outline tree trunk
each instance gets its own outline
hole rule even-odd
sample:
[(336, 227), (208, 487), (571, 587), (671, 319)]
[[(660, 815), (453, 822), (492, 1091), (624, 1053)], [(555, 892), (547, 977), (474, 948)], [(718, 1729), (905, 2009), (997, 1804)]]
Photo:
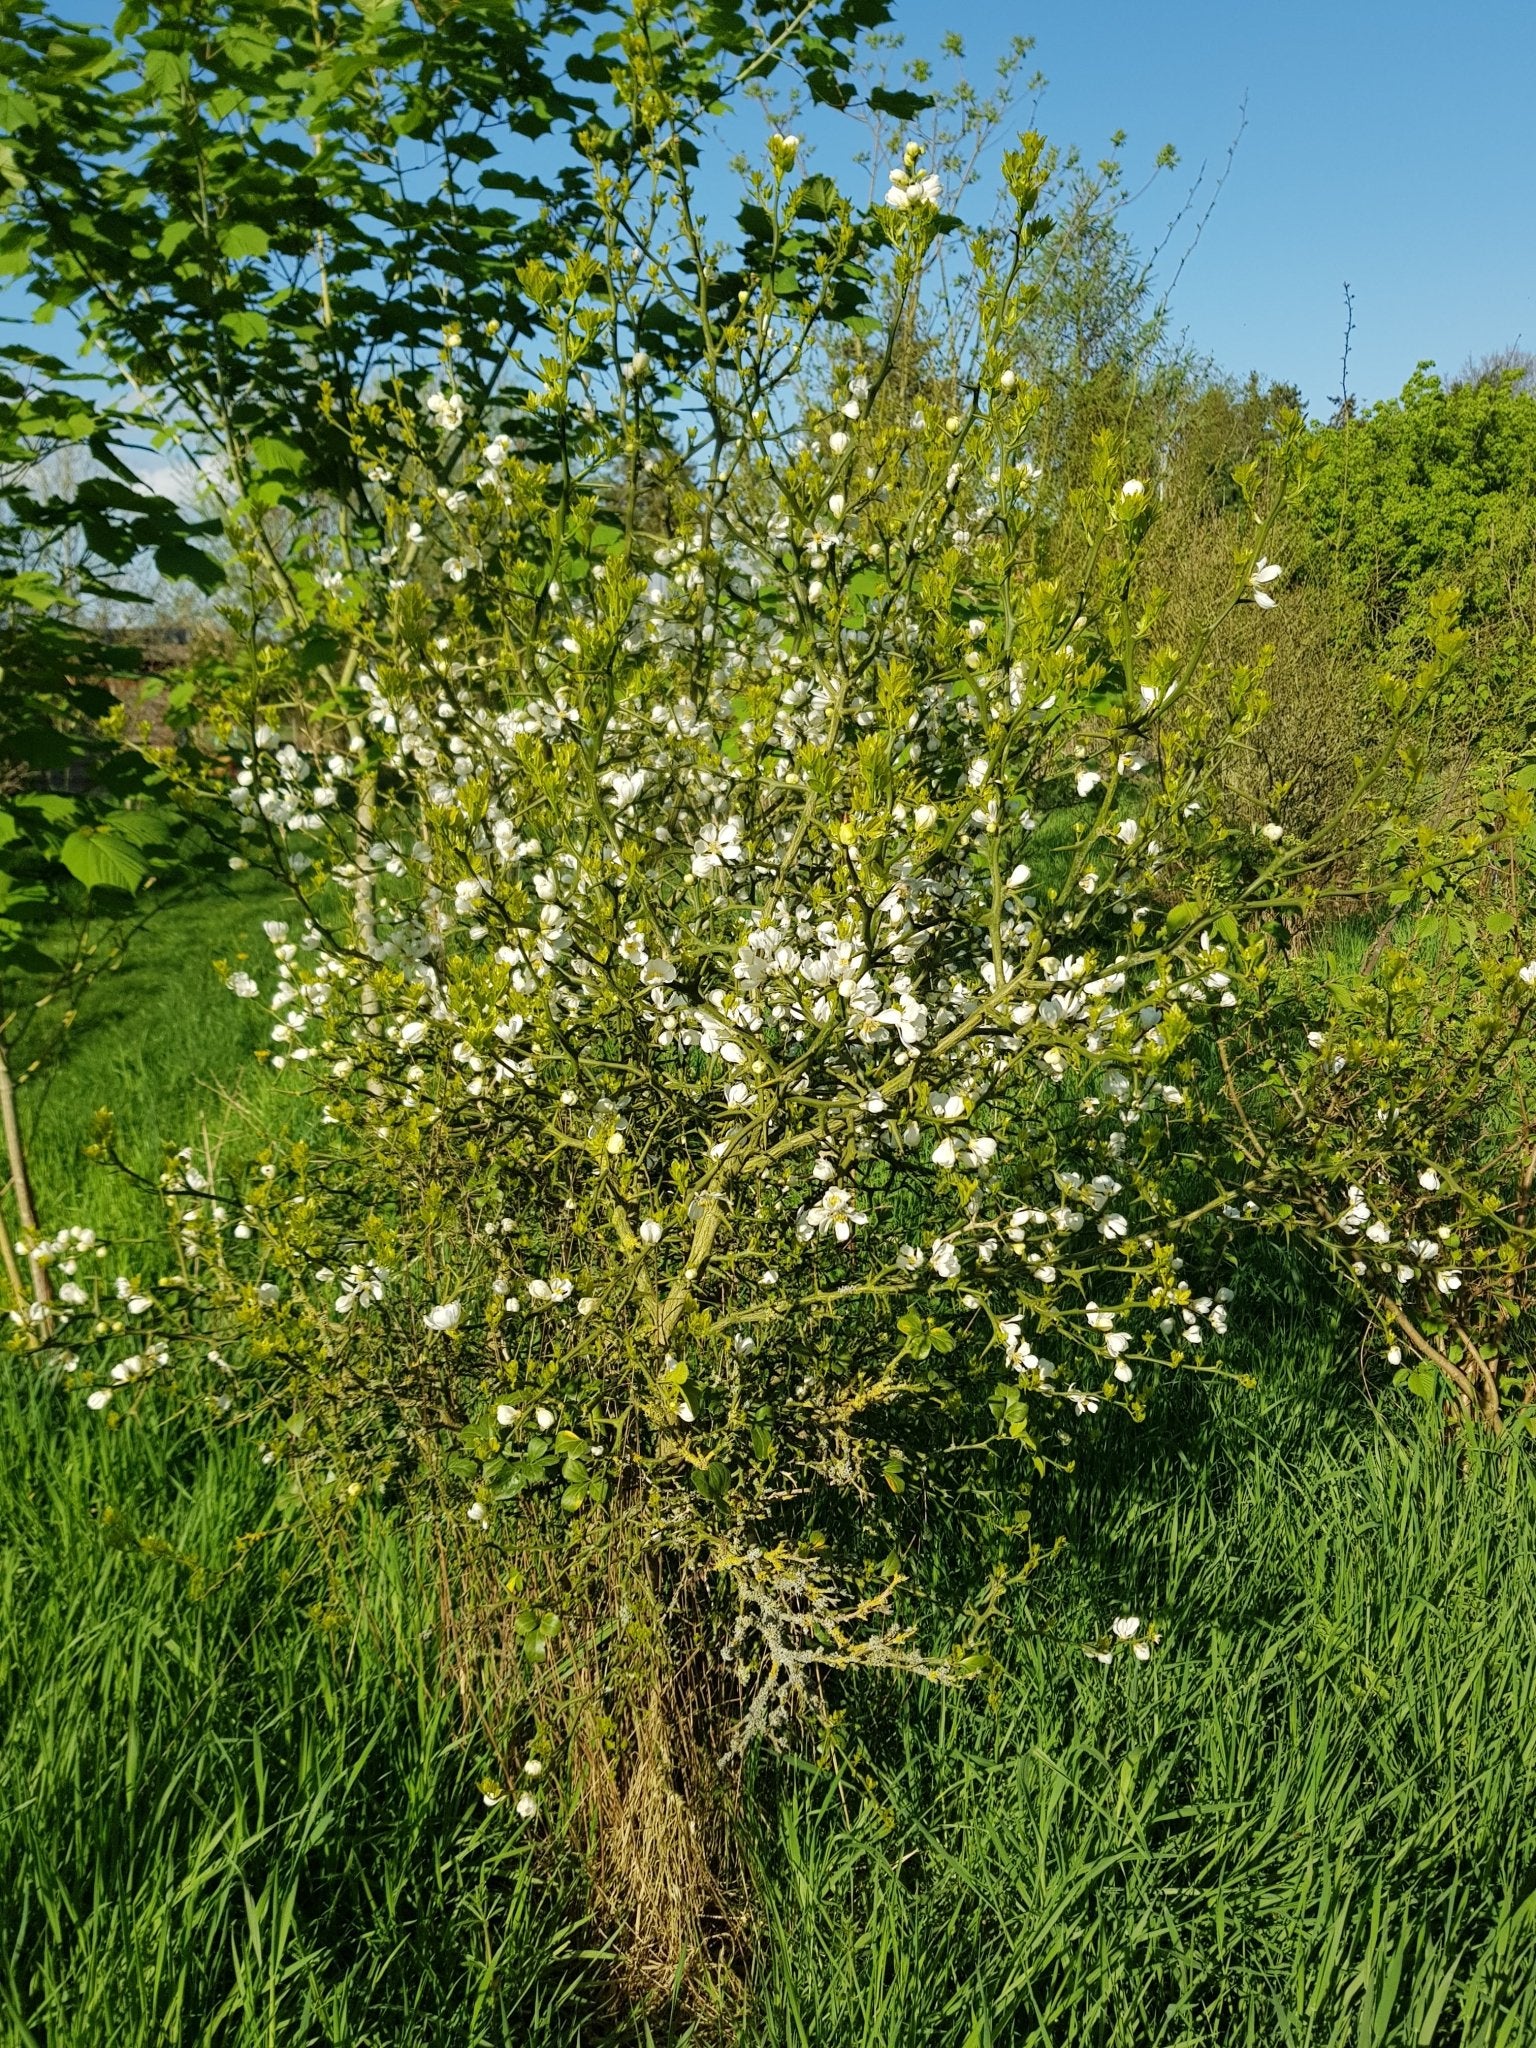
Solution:
[[(12, 1079), (4, 1048), (0, 1043), (0, 1123), (3, 1127), (12, 1190), (22, 1234), (30, 1243), (39, 1235), (16, 1108)], [(51, 1288), (45, 1264), (32, 1251), (28, 1257), (34, 1304), (44, 1312), (40, 1320), (45, 1333), (49, 1327), (47, 1311), (52, 1299)], [(19, 1288), (19, 1277), (7, 1238), (7, 1264)]]

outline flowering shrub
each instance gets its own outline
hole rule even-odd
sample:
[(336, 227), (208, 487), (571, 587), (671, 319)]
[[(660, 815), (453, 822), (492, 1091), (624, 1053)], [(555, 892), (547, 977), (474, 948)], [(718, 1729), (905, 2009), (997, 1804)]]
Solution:
[[(668, 280), (629, 260), (630, 218), (614, 209), (606, 260), (524, 277), (547, 322), (544, 399), (573, 420), (565, 471), (522, 457), (511, 421), (446, 485), (433, 480), (436, 437), (463, 424), (450, 335), (441, 383), (421, 396), (417, 469), (399, 478), (381, 555), (396, 568), (389, 616), (350, 614), (344, 572), (315, 579), (360, 646), (351, 733), (272, 702), (249, 725), (234, 800), (245, 830), (292, 881), (295, 916), (271, 927), (274, 1061), (312, 1077), (322, 1127), (314, 1143), (225, 1191), (179, 1175), (174, 1186), (189, 1298), (244, 1329), (253, 1390), (301, 1420), (343, 1489), (431, 1472), (458, 1513), (487, 1532), (541, 1531), (519, 1627), (535, 1660), (558, 1632), (561, 1559), (637, 1526), (674, 1581), (703, 1574), (729, 1603), (728, 1652), (749, 1698), (742, 1734), (778, 1727), (817, 1667), (920, 1657), (897, 1598), (914, 1527), (942, 1493), (1018, 1529), (1029, 1478), (1161, 1365), (1198, 1366), (1219, 1351), (1228, 1301), (1182, 1141), (1198, 1042), (1235, 996), (1260, 924), (1302, 857), (1214, 805), (1212, 761), (1243, 733), (1245, 678), (1220, 716), (1182, 709), (1191, 663), (1159, 644), (1133, 572), (1153, 504), (1106, 452), (1079, 508), (1091, 567), (1083, 588), (1037, 576), (1031, 397), (1009, 366), (1008, 333), (1027, 315), (1042, 163), (1033, 141), (1007, 161), (1012, 223), (976, 253), (976, 379), (907, 403), (892, 382), (893, 338), (827, 352), (817, 398), (805, 399), (809, 355), (836, 307), (835, 263), (809, 286), (763, 276), (708, 316), (702, 416), (673, 460), (650, 354)], [(907, 149), (875, 224), (888, 241), (894, 338), (942, 221), (917, 149)], [(854, 223), (790, 178), (794, 138), (775, 137), (761, 194), (775, 274), (806, 212), (831, 250), (854, 246)], [(1269, 600), (1260, 521), (1233, 595)]]
[[(230, 971), (232, 997), (271, 1002), (273, 1062), (304, 1078), (319, 1119), (312, 1139), (222, 1184), (173, 1164), (181, 1329), (215, 1330), (231, 1388), (282, 1421), (273, 1454), (311, 1462), (338, 1503), (384, 1485), (426, 1490), (468, 1537), (511, 1560), (512, 1629), (530, 1666), (549, 1666), (579, 1612), (611, 1662), (640, 1628), (663, 1666), (700, 1624), (742, 1688), (736, 1741), (779, 1729), (822, 1671), (883, 1661), (951, 1677), (978, 1667), (986, 1589), (936, 1644), (902, 1604), (923, 1522), (943, 1500), (1022, 1563), (1030, 1479), (1139, 1398), (1157, 1369), (1217, 1370), (1235, 1285), (1231, 1232), (1249, 1221), (1337, 1233), (1333, 1181), (1354, 1167), (1280, 1131), (1227, 1174), (1212, 1079), (1251, 1011), (1255, 1046), (1307, 1041), (1274, 955), (1279, 922), (1388, 851), (1396, 791), (1361, 784), (1321, 851), (1242, 807), (1222, 766), (1263, 706), (1253, 672), (1219, 679), (1157, 637), (1157, 601), (1138, 569), (1156, 498), (1104, 447), (1073, 509), (1075, 580), (1044, 574), (1034, 401), (1009, 344), (1029, 317), (1044, 163), (1035, 138), (1007, 159), (1008, 216), (972, 246), (973, 360), (966, 378), (920, 388), (898, 366), (947, 217), (914, 146), (869, 220), (796, 169), (799, 143), (779, 133), (752, 188), (750, 270), (726, 274), (695, 224), (683, 151), (658, 141), (644, 181), (594, 169), (605, 240), (561, 270), (531, 262), (519, 280), (542, 322), (523, 406), (470, 436), (450, 330), (437, 382), (348, 422), (389, 506), (375, 557), (391, 578), (387, 605), (364, 604), (346, 546), (314, 569), (315, 627), (350, 644), (345, 681), (323, 713), (269, 648), (247, 687), (233, 800), (251, 849), (289, 880), (294, 913), (268, 926), (272, 972)], [(103, 1361), (80, 1374), (98, 1405), (175, 1358), (126, 1334), (157, 1303), (128, 1277), (71, 1313)], [(1273, 609), (1284, 582), (1263, 552), (1289, 477), (1283, 448), (1269, 483), (1250, 473), (1251, 542), (1234, 561), (1231, 600)], [(561, 425), (563, 461), (534, 460), (518, 429), (527, 413)], [(698, 370), (689, 388), (670, 381), (667, 337), (686, 319)], [(619, 1554), (636, 1558), (655, 1607), (604, 1573)]]

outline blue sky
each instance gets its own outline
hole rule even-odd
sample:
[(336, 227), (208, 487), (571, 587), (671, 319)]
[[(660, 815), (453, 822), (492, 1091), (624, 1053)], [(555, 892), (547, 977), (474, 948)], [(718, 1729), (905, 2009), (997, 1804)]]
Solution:
[[(1017, 120), (1034, 120), (1052, 141), (1096, 161), (1117, 129), (1126, 130), (1125, 162), (1134, 179), (1170, 141), (1182, 160), (1127, 217), (1143, 246), (1157, 244), (1202, 163), (1207, 181), (1172, 249), (1183, 251), (1247, 111), (1228, 179), (1171, 297), (1174, 326), (1226, 371), (1296, 382), (1313, 414), (1326, 413), (1339, 388), (1346, 280), (1355, 298), (1349, 388), (1366, 401), (1394, 394), (1424, 357), (1451, 375), (1468, 359), (1517, 341), (1536, 352), (1536, 0), (1395, 0), (1292, 0), (1284, 10), (1189, 0), (894, 0), (906, 55), (935, 54), (946, 31), (964, 37), (970, 73), (983, 84), (1010, 38), (1029, 35), (1047, 89)], [(77, 19), (109, 19), (113, 0), (64, 0), (62, 12)], [(0, 313), (23, 313), (21, 292), (0, 293)], [(847, 136), (826, 150), (827, 168), (851, 145)], [(807, 132), (832, 144), (822, 120)]]
[[(1184, 0), (896, 0), (896, 21), (912, 54), (934, 48), (946, 29), (961, 33), (979, 74), (1015, 34), (1034, 37), (1033, 61), (1048, 78), (1037, 121), (1052, 140), (1098, 158), (1115, 129), (1127, 130), (1126, 167), (1149, 163), (1164, 141), (1177, 146), (1185, 174), (1207, 162), (1209, 178), (1220, 173), (1246, 95), (1248, 120), (1226, 186), (1172, 299), (1174, 322), (1227, 370), (1296, 381), (1314, 414), (1339, 390), (1345, 280), (1354, 288), (1350, 388), (1367, 401), (1396, 392), (1423, 357), (1452, 374), (1468, 358), (1516, 341), (1536, 352), (1536, 7), (1528, 0), (1464, 0), (1456, 7), (1419, 0), (1298, 0), (1273, 8)], [(1139, 235), (1154, 243), (1188, 175), (1163, 182), (1132, 218)]]

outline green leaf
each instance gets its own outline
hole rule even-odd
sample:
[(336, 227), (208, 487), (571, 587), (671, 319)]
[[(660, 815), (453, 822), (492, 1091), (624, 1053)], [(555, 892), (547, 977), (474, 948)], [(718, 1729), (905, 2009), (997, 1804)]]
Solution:
[(169, 580), (189, 581), (202, 591), (211, 592), (224, 583), (224, 571), (217, 562), (187, 541), (179, 538), (170, 538), (157, 545), (154, 551), (156, 567)]
[(270, 246), (269, 238), (265, 231), (254, 223), (234, 223), (219, 234), (219, 245), (224, 254), (233, 260), (262, 257), (267, 253)]
[(79, 806), (75, 799), (51, 792), (30, 792), (16, 798), (16, 808), (37, 812), (48, 824), (71, 824), (79, 814)]
[(256, 436), (251, 443), (251, 455), (257, 466), (264, 469), (291, 472), (302, 472), (306, 465), (307, 457), (302, 449), (274, 436)]
[(172, 813), (155, 809), (118, 810), (98, 821), (101, 829), (138, 848), (165, 844)]
[(244, 345), (265, 340), (270, 332), (270, 324), (265, 315), (252, 309), (228, 312), (220, 317), (219, 325), (239, 344)]
[(728, 1491), (730, 1480), (729, 1471), (723, 1463), (714, 1462), (702, 1468), (694, 1467), (691, 1473), (692, 1484), (705, 1500), (720, 1501)]
[(69, 835), (58, 852), (61, 862), (88, 889), (103, 887), (133, 891), (149, 872), (137, 850), (106, 827), (81, 827)]
[(874, 110), (902, 122), (911, 121), (934, 105), (933, 97), (904, 90), (891, 90), (877, 85), (867, 94), (868, 104)]

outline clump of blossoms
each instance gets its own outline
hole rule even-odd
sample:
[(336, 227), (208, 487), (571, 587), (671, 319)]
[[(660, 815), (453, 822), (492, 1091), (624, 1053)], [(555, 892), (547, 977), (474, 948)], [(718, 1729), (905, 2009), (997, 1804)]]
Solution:
[[(671, 246), (599, 177), (608, 245), (592, 258), (523, 279), (544, 323), (521, 404), (569, 422), (563, 468), (525, 458), (512, 411), (445, 477), (433, 466), (454, 401), (452, 351), (424, 405), (419, 474), (399, 477), (378, 549), (392, 587), (376, 613), (334, 612), (352, 638), (351, 697), (323, 717), (269, 683), (245, 715), (233, 801), (251, 852), (287, 877), (295, 909), (266, 929), (272, 958), (229, 975), (231, 997), (270, 1005), (272, 1058), (314, 1096), (316, 1137), (217, 1189), (171, 1165), (183, 1301), (203, 1336), (241, 1337), (243, 1398), (286, 1419), (273, 1455), (314, 1460), (342, 1499), (385, 1483), (423, 1489), (453, 1526), (515, 1558), (515, 1633), (530, 1664), (548, 1664), (595, 1600), (634, 1617), (607, 1564), (636, 1554), (656, 1596), (656, 1639), (702, 1631), (741, 1689), (737, 1740), (778, 1729), (824, 1671), (883, 1661), (951, 1677), (973, 1668), (994, 1583), (938, 1642), (911, 1605), (914, 1547), (941, 1499), (1021, 1566), (1022, 1507), (1035, 1474), (1086, 1449), (1161, 1369), (1217, 1370), (1237, 1280), (1226, 1242), (1256, 1197), (1196, 1158), (1209, 1046), (1265, 992), (1273, 920), (1315, 890), (1315, 852), (1228, 810), (1222, 763), (1260, 707), (1247, 675), (1225, 690), (1159, 638), (1138, 565), (1155, 501), (1101, 448), (1072, 583), (1038, 573), (1036, 401), (1008, 364), (1043, 239), (1039, 144), (1007, 159), (1012, 225), (976, 248), (974, 374), (916, 406), (894, 366), (942, 222), (913, 156), (873, 227), (794, 182), (783, 137), (755, 191), (773, 226), (756, 274), (701, 310), (690, 279), (716, 274), (684, 207)], [(848, 344), (843, 286), (883, 242), (888, 311), (880, 333)], [(667, 385), (668, 320), (701, 321), (699, 390)], [(1251, 554), (1234, 565), (1233, 603), (1268, 591), (1257, 505)]]

